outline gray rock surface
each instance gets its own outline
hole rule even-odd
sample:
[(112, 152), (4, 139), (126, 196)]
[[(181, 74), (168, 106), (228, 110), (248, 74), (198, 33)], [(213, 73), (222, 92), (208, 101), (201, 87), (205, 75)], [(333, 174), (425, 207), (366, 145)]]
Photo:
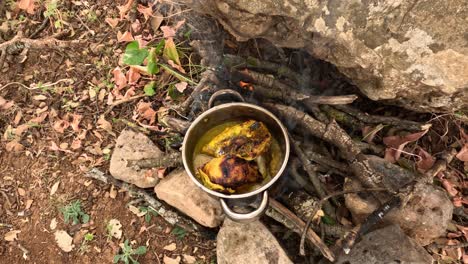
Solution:
[(222, 223), (224, 216), (219, 200), (217, 198), (213, 197), (195, 185), (184, 170), (179, 170), (169, 174), (155, 187), (155, 191), (158, 197), (187, 215), (202, 225), (209, 227), (217, 227)]
[[(430, 244), (435, 239), (445, 235), (447, 227), (452, 218), (453, 210), (453, 205), (444, 190), (429, 184), (420, 183), (415, 186), (414, 194), (405, 206), (400, 209), (393, 209), (383, 220), (384, 223), (391, 223), (398, 224), (404, 231), (410, 237), (423, 246)], [(378, 207), (377, 201), (365, 193), (363, 194), (351, 194), (345, 195), (345, 199), (346, 207), (350, 210), (355, 222), (362, 222), (372, 212)], [(355, 189), (362, 188), (358, 182), (346, 180), (344, 189)]]
[(338, 257), (337, 263), (345, 264), (346, 263), (350, 264), (377, 263), (402, 263), (432, 263), (432, 258), (423, 247), (420, 246), (404, 234), (400, 227), (396, 225), (392, 225), (381, 229), (376, 230), (367, 234), (362, 237), (361, 241), (356, 244), (348, 255), (343, 254)]
[(109, 171), (114, 178), (133, 184), (141, 188), (148, 188), (153, 187), (158, 183), (159, 179), (156, 172), (145, 170), (147, 169), (138, 170), (132, 167), (128, 166), (128, 161), (133, 161), (145, 159), (156, 159), (164, 154), (148, 137), (141, 133), (138, 133), (131, 130), (123, 130), (117, 139), (115, 148), (112, 154)]
[(249, 223), (239, 223), (226, 219), (217, 236), (217, 263), (222, 264), (236, 264), (240, 263), (245, 264), (287, 264), (292, 263), (274, 236), (270, 232), (265, 225), (258, 221), (256, 221)]
[(316, 57), (332, 63), (358, 86), (365, 95), (374, 100), (383, 100), (409, 108), (424, 111), (451, 111), (468, 107), (468, 6), (465, 0), (441, 1), (433, 0), (413, 1), (391, 0), (370, 1), (298, 0), (179, 0), (199, 11), (213, 16), (232, 34), (239, 40), (246, 40), (252, 38), (265, 38), (279, 46), (293, 48), (303, 48)]

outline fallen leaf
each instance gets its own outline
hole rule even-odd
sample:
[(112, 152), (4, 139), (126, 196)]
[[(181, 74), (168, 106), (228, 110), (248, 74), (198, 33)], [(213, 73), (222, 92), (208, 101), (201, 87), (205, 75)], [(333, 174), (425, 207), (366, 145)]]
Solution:
[(150, 21), (151, 27), (153, 30), (153, 32), (157, 32), (157, 31), (159, 28), (164, 19), (163, 15), (160, 13), (156, 11), (152, 17), (151, 17)]
[(392, 136), (384, 137), (383, 140), (384, 144), (388, 147), (385, 151), (385, 159), (393, 163), (397, 161), (400, 157), (403, 149), (408, 143), (416, 141), (427, 133), (428, 129), (423, 131), (407, 135), (405, 136)]
[(139, 12), (144, 15), (145, 19), (146, 22), (150, 16), (151, 18), (153, 14), (153, 5), (151, 5), (147, 7), (143, 6), (144, 5), (139, 4), (137, 8), (138, 12)]
[(146, 213), (147, 212), (143, 212), (138, 208), (132, 205), (129, 205), (128, 208), (132, 213), (139, 217), (141, 217), (145, 215)]
[(19, 230), (13, 230), (8, 232), (4, 235), (4, 239), (7, 241), (12, 242), (16, 240), (17, 240), (17, 235), (22, 232)]
[(134, 67), (131, 66), (128, 72), (126, 77), (128, 81), (129, 84), (136, 84), (138, 80), (139, 80), (141, 76), (138, 69)]
[(55, 230), (55, 229), (57, 226), (57, 222), (56, 218), (53, 218), (50, 223), (49, 227), (51, 230)]
[(29, 123), (41, 124), (44, 121), (48, 114), (49, 113), (45, 112), (41, 114), (41, 115), (30, 120), (29, 119)]
[(132, 32), (127, 31), (123, 33), (120, 32), (120, 30), (117, 34), (117, 38), (118, 42), (129, 42), (134, 40), (134, 38), (131, 33)]
[(53, 128), (56, 132), (60, 133), (64, 133), (65, 129), (69, 127), (70, 125), (70, 123), (68, 121), (64, 120), (59, 120), (54, 123)]
[(139, 32), (141, 29), (141, 24), (139, 20), (137, 19), (131, 24), (131, 28), (133, 32)]
[(18, 112), (15, 116), (13, 123), (16, 127), (18, 125), (21, 120), (23, 116), (22, 111), (18, 111)]
[(179, 264), (181, 259), (180, 256), (176, 256), (178, 257), (174, 259), (169, 257), (165, 255), (164, 254), (163, 263), (166, 264)]
[(82, 115), (77, 114), (73, 114), (72, 116), (73, 118), (71, 124), (72, 128), (75, 132), (79, 132), (80, 128), (79, 130), (79, 125), (83, 117)]
[(55, 151), (59, 151), (67, 153), (73, 153), (72, 151), (65, 149), (62, 148), (58, 146), (55, 142), (51, 141), (51, 147), (50, 145), (49, 150)]
[(124, 88), (127, 84), (127, 80), (124, 73), (121, 71), (120, 67), (117, 67), (112, 71), (114, 79), (113, 77), (114, 82), (117, 86), (118, 91), (119, 90)]
[(465, 143), (463, 147), (458, 153), (456, 156), (457, 158), (458, 159), (465, 162), (468, 162), (468, 143)]
[(6, 144), (5, 149), (9, 152), (18, 152), (23, 150), (24, 148), (24, 146), (18, 142), (16, 141), (11, 141)]
[(26, 192), (23, 188), (19, 187), (18, 188), (17, 190), (19, 195), (21, 196), (25, 196)]
[(35, 95), (37, 96), (33, 96), (32, 99), (38, 101), (42, 101), (47, 99), (48, 98), (44, 95)]
[(72, 243), (73, 239), (66, 231), (62, 230), (57, 230), (54, 235), (55, 235), (55, 240), (60, 249), (61, 249), (65, 252), (69, 252), (73, 250), (74, 246)]
[(122, 226), (119, 220), (115, 219), (111, 219), (108, 224), (109, 228), (109, 234), (113, 237), (117, 239), (120, 239), (122, 236), (122, 229), (121, 231)]
[(181, 65), (177, 49), (175, 44), (172, 38), (168, 38), (165, 42), (164, 50), (163, 51), (163, 55), (167, 60), (171, 60), (176, 64), (180, 66)]
[(25, 204), (25, 210), (31, 209), (29, 208), (31, 207), (33, 202), (35, 201), (31, 199), (28, 199)]
[(115, 28), (118, 24), (119, 23), (119, 19), (117, 18), (113, 18), (107, 17), (105, 20), (105, 22), (109, 24), (112, 27), (110, 28)]
[(123, 19), (127, 13), (131, 8), (133, 4), (134, 0), (128, 0), (125, 5), (119, 6), (117, 6), (118, 10), (119, 10), (120, 18), (121, 19)]
[(35, 0), (20, 0), (20, 1), (17, 6), (20, 9), (24, 10), (28, 13), (30, 14), (34, 14), (35, 4)]
[(179, 65), (175, 63), (171, 60), (169, 60), (167, 61), (170, 66), (178, 70), (179, 72), (184, 73), (185, 73), (185, 71), (182, 66)]
[(183, 258), (185, 263), (189, 264), (193, 264), (197, 262), (195, 261), (197, 261), (195, 257), (190, 255), (184, 254), (183, 253)]
[(51, 187), (50, 196), (53, 196), (56, 192), (57, 191), (60, 184), (60, 181), (58, 181)]
[(447, 191), (451, 197), (455, 196), (459, 193), (458, 192), (455, 187), (451, 182), (446, 179), (441, 179), (441, 182), (443, 186)]
[(165, 250), (172, 251), (176, 250), (177, 246), (176, 247), (176, 243), (172, 243), (168, 245), (166, 245), (163, 249)]
[(6, 110), (10, 108), (14, 105), (14, 102), (12, 101), (8, 101), (4, 99), (4, 98), (0, 96), (0, 110)]
[(187, 87), (188, 83), (186, 82), (182, 82), (175, 84), (176, 89), (181, 93), (183, 93)]
[(115, 190), (114, 185), (112, 185), (110, 190), (109, 193), (109, 197), (113, 199), (115, 199), (117, 196), (117, 190)]
[(138, 116), (146, 120), (148, 120), (150, 125), (154, 123), (155, 122), (157, 113), (156, 112), (151, 106), (152, 104), (149, 102), (139, 102), (137, 106), (137, 110)]
[(379, 131), (383, 129), (384, 127), (384, 125), (380, 124), (379, 123), (376, 127), (366, 126), (365, 125), (362, 129), (363, 140), (369, 143), (373, 143), (372, 142)]
[(419, 148), (419, 150), (417, 154), (419, 155), (420, 159), (416, 164), (417, 170), (423, 173), (428, 170), (434, 165), (435, 161), (434, 157), (423, 149), (421, 148)]
[(71, 146), (70, 147), (75, 150), (81, 148), (82, 144), (81, 140), (77, 139), (74, 139), (72, 142)]
[(176, 25), (172, 27), (168, 26), (162, 26), (161, 29), (163, 32), (163, 37), (167, 39), (175, 37), (177, 31), (185, 22), (185, 20), (178, 21)]
[(112, 130), (112, 126), (111, 123), (106, 120), (105, 120), (104, 116), (101, 115), (97, 122), (98, 126), (98, 128), (100, 128), (104, 130), (110, 134), (114, 136), (115, 136), (115, 134)]

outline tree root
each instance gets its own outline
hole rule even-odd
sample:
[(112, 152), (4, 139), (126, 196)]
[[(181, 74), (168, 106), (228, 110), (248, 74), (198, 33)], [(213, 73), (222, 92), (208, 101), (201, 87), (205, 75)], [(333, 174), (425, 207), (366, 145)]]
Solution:
[(140, 198), (141, 198), (153, 208), (164, 220), (172, 225), (177, 225), (192, 233), (196, 234), (200, 234), (207, 233), (206, 229), (197, 223), (186, 217), (180, 215), (176, 212), (167, 208), (165, 205), (156, 199), (151, 195), (145, 191), (138, 188), (132, 185), (116, 179), (111, 176), (107, 175), (98, 169), (97, 168), (93, 168), (85, 174), (86, 176), (100, 181), (105, 183), (114, 185), (118, 187), (126, 190)]
[(404, 120), (394, 117), (379, 116), (373, 115), (369, 115), (354, 108), (350, 106), (338, 105), (333, 107), (365, 123), (372, 124), (384, 124), (393, 126), (402, 129), (414, 131), (420, 131), (429, 129), (433, 125), (429, 124), (423, 124), (413, 121), (408, 120)]

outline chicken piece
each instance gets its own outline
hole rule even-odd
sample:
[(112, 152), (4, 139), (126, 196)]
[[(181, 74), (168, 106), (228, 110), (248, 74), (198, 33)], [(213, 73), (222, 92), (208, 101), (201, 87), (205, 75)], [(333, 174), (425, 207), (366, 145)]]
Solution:
[(259, 156), (267, 151), (270, 145), (272, 136), (265, 125), (261, 122), (253, 120), (248, 120), (248, 121), (229, 127), (216, 136), (206, 145), (202, 148), (202, 152), (217, 157), (224, 155), (234, 155), (247, 160), (252, 160)]
[(235, 189), (244, 185), (255, 183), (262, 181), (264, 179), (258, 170), (258, 166), (253, 162), (245, 160), (236, 156), (227, 155), (212, 159), (212, 160), (199, 169), (200, 178), (205, 185), (210, 188), (217, 191), (233, 193)]

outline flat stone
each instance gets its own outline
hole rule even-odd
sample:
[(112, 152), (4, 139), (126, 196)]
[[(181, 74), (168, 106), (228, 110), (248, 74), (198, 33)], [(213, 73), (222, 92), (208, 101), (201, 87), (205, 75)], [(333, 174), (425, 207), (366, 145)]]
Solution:
[(135, 185), (141, 188), (148, 188), (153, 187), (158, 183), (159, 179), (155, 173), (144, 169), (138, 169), (128, 166), (128, 161), (131, 161), (147, 159), (154, 159), (159, 157), (164, 154), (148, 137), (141, 133), (138, 133), (131, 130), (123, 130), (117, 139), (116, 145), (110, 161), (110, 166), (109, 170), (111, 175), (115, 178)]
[(216, 227), (221, 224), (224, 217), (220, 203), (218, 199), (210, 195), (197, 186), (192, 181), (184, 170), (179, 170), (171, 173), (167, 176), (155, 187), (155, 191), (158, 197), (187, 215), (202, 225), (209, 227)]
[(261, 264), (272, 264), (270, 263), (284, 264), (293, 263), (289, 258), (272, 233), (261, 222), (257, 221), (249, 223), (238, 223), (228, 219), (226, 219), (217, 236), (217, 264), (236, 264), (241, 263), (246, 264), (250, 263)]
[[(443, 189), (430, 184), (418, 183), (414, 189), (413, 195), (406, 205), (402, 208), (398, 209), (393, 209), (383, 220), (384, 224), (398, 224), (404, 231), (410, 237), (423, 246), (430, 244), (435, 239), (445, 235), (447, 227), (452, 218), (453, 210), (453, 205), (446, 193)], [(366, 217), (378, 207), (378, 203), (368, 194), (364, 193), (362, 194), (349, 194), (345, 195), (345, 200), (346, 206), (350, 211), (355, 222), (359, 223), (363, 222)], [(345, 190), (362, 188), (358, 182), (351, 180), (347, 180), (345, 184)]]
[(407, 236), (404, 233), (400, 227), (396, 225), (391, 225), (384, 228), (376, 230), (365, 235), (362, 238), (351, 250), (351, 252), (347, 255), (343, 253), (339, 256), (336, 263), (349, 264), (358, 263), (356, 264), (371, 263), (432, 263), (432, 258), (423, 247), (419, 246), (417, 243)]

